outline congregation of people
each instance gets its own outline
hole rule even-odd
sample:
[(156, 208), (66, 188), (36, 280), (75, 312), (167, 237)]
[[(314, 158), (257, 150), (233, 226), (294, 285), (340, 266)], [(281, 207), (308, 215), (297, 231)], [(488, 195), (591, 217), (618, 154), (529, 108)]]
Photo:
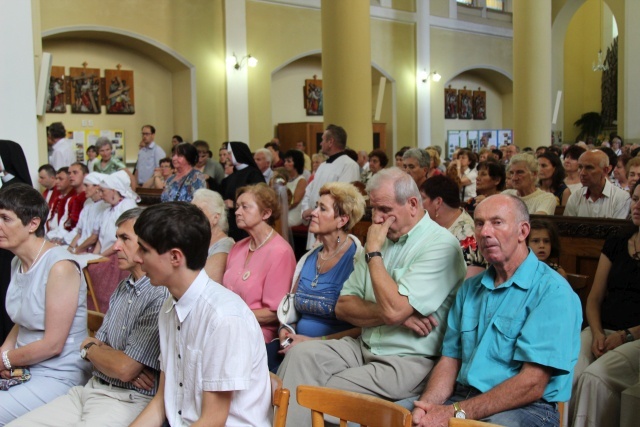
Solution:
[[(570, 426), (619, 426), (622, 391), (637, 383), (640, 360), (640, 185), (640, 145), (625, 145), (619, 135), (611, 135), (597, 147), (580, 142), (531, 148), (509, 144), (456, 149), (443, 154), (439, 146), (401, 148), (391, 160), (383, 148), (357, 152), (349, 148), (347, 131), (338, 125), (327, 125), (314, 155), (303, 140), (282, 153), (277, 137), (253, 151), (246, 142), (222, 142), (216, 160), (207, 141), (188, 142), (174, 134), (169, 157), (155, 140), (155, 126), (142, 125), (137, 162), (131, 170), (116, 154), (112, 141), (101, 136), (80, 160), (62, 122), (48, 126), (49, 162), (38, 169), (39, 190), (33, 187), (22, 148), (13, 141), (0, 141), (0, 269), (2, 314), (0, 384), (0, 426), (132, 425), (183, 426), (206, 420), (210, 425), (269, 426), (272, 420), (270, 372), (278, 375), (289, 391), (304, 383), (380, 397), (410, 409), (414, 426), (444, 426), (452, 416), (509, 426), (557, 426), (560, 422), (559, 403), (566, 403)], [(559, 262), (560, 240), (552, 215), (630, 220), (635, 230), (606, 239), (584, 311)], [(81, 270), (96, 258), (106, 258), (104, 277), (115, 277), (102, 325), (93, 337), (87, 334), (87, 286)], [(311, 426), (311, 412), (291, 398), (286, 426)], [(159, 202), (144, 206), (138, 193), (154, 190)], [(362, 242), (354, 228), (364, 219), (371, 222)]]

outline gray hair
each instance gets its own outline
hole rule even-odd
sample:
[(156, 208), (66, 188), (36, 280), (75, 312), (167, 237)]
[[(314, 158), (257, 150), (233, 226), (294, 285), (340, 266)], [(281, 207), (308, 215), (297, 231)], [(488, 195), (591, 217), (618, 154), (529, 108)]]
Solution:
[(141, 207), (137, 207), (128, 210), (122, 213), (118, 218), (115, 223), (116, 227), (120, 226), (122, 224), (127, 221), (131, 220), (135, 220), (141, 215), (144, 210), (145, 209)]
[(417, 160), (420, 167), (425, 168), (423, 167), (429, 168), (431, 160), (429, 154), (424, 150), (417, 148), (411, 148), (406, 151), (403, 155), (403, 160), (410, 159), (408, 158), (413, 158)]
[(109, 140), (109, 138), (103, 136), (97, 139), (94, 145), (96, 146), (97, 150), (100, 150), (101, 147), (105, 145), (107, 145), (111, 148), (113, 148), (113, 146), (111, 140)]
[(532, 154), (524, 153), (513, 155), (510, 161), (510, 165), (517, 163), (525, 163), (529, 171), (533, 173), (538, 173), (538, 163), (536, 158)]
[(226, 233), (228, 229), (227, 208), (220, 194), (211, 190), (202, 188), (195, 191), (193, 196), (192, 203), (199, 201), (203, 203), (204, 207), (203, 211), (205, 215), (208, 218), (214, 214), (219, 214), (218, 227)]
[(261, 148), (257, 150), (256, 149), (255, 154), (261, 153), (264, 154), (268, 162), (271, 163), (273, 159), (273, 157), (269, 149), (265, 148)]
[(417, 198), (418, 202), (422, 205), (422, 199), (417, 185), (411, 176), (402, 170), (396, 167), (386, 168), (373, 175), (367, 183), (366, 190), (369, 193), (380, 188), (386, 183), (390, 181), (393, 182), (396, 203), (401, 204), (405, 204), (409, 198), (413, 197)]

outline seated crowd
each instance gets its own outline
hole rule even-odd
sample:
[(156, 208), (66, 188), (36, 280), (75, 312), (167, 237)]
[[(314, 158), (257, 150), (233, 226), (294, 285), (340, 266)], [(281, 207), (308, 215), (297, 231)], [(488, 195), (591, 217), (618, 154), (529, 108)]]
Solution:
[[(571, 426), (618, 426), (621, 391), (636, 384), (640, 352), (637, 273), (640, 268), (640, 195), (640, 152), (618, 142), (621, 153), (577, 145), (520, 151), (515, 145), (456, 150), (448, 163), (441, 160), (438, 147), (400, 149), (391, 168), (385, 151), (359, 152), (347, 149), (347, 134), (341, 126), (329, 125), (321, 137), (321, 153), (308, 157), (304, 142), (282, 154), (276, 138), (252, 154), (247, 144), (233, 141), (222, 145), (216, 162), (206, 141), (185, 142), (175, 134), (171, 158), (154, 142), (154, 126), (144, 125), (137, 167), (133, 173), (114, 155), (112, 142), (101, 137), (91, 151), (90, 166), (67, 155), (59, 123), (49, 129), (53, 163), (41, 166), (38, 175), (43, 194), (24, 183), (0, 188), (0, 248), (14, 254), (5, 308), (15, 324), (0, 347), (0, 426), (133, 425), (189, 425), (205, 420), (212, 425), (272, 425), (270, 370), (293, 392), (301, 384), (325, 386), (380, 397), (410, 409), (415, 426), (446, 425), (450, 417), (476, 419), (507, 426), (559, 425), (558, 403), (567, 402)], [(557, 261), (561, 247), (554, 224), (529, 215), (555, 215), (631, 219), (636, 229), (628, 235), (609, 238), (604, 245), (586, 308), (587, 329), (582, 330), (582, 306)], [(107, 256), (112, 267), (128, 275), (114, 287), (102, 325), (93, 338), (87, 335), (87, 286), (80, 272), (89, 260)], [(311, 412), (290, 399), (287, 426), (310, 426)], [(139, 208), (138, 187), (162, 190), (159, 204)], [(305, 233), (307, 252), (296, 262), (290, 227)], [(372, 220), (363, 243), (351, 232), (370, 207)]]

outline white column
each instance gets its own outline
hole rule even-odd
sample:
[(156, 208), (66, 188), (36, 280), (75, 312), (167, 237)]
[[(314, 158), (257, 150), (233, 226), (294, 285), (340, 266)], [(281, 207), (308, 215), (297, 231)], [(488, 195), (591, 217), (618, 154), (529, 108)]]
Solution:
[(619, 130), (625, 141), (634, 142), (640, 142), (640, 111), (640, 83), (637, 77), (640, 66), (640, 50), (637, 43), (640, 38), (640, 28), (637, 24), (640, 20), (640, 1), (625, 1), (625, 31), (624, 36), (625, 40), (624, 47), (624, 80), (617, 90), (620, 92), (624, 91), (624, 128)]
[[(227, 76), (227, 111), (228, 137), (230, 141), (241, 141), (249, 144), (249, 110), (247, 65), (245, 60), (244, 66), (238, 70), (234, 69), (232, 65), (226, 64)], [(248, 54), (246, 38), (246, 5), (245, 0), (225, 0), (225, 19), (226, 53), (227, 58), (235, 53), (239, 61)]]
[(0, 0), (0, 56), (4, 64), (0, 67), (0, 95), (2, 99), (0, 103), (0, 139), (12, 140), (20, 144), (25, 154), (33, 182), (37, 187), (37, 170), (40, 164), (46, 163), (46, 159), (40, 159), (38, 144), (38, 122), (36, 114), (36, 90), (35, 61), (40, 59), (35, 57), (34, 46), (32, 10), (32, 1)]
[[(430, 0), (425, 0), (416, 2), (417, 10), (417, 38), (416, 42), (417, 56), (416, 84), (417, 90), (417, 116), (416, 120), (417, 124), (418, 148), (425, 148), (432, 145), (431, 136), (431, 122), (432, 118), (431, 109), (431, 86), (437, 83), (432, 81), (430, 76), (426, 83), (419, 78), (421, 72), (432, 73), (430, 57)], [(393, 146), (393, 152), (395, 153), (398, 147)]]

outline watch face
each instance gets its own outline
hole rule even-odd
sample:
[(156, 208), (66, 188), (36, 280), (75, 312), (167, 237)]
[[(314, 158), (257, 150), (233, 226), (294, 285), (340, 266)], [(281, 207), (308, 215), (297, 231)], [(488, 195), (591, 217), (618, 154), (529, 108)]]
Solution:
[(87, 351), (85, 348), (83, 348), (80, 353), (80, 355), (82, 359), (86, 359), (86, 355)]
[(464, 419), (466, 419), (465, 413), (461, 411), (457, 411), (455, 414), (455, 418)]

